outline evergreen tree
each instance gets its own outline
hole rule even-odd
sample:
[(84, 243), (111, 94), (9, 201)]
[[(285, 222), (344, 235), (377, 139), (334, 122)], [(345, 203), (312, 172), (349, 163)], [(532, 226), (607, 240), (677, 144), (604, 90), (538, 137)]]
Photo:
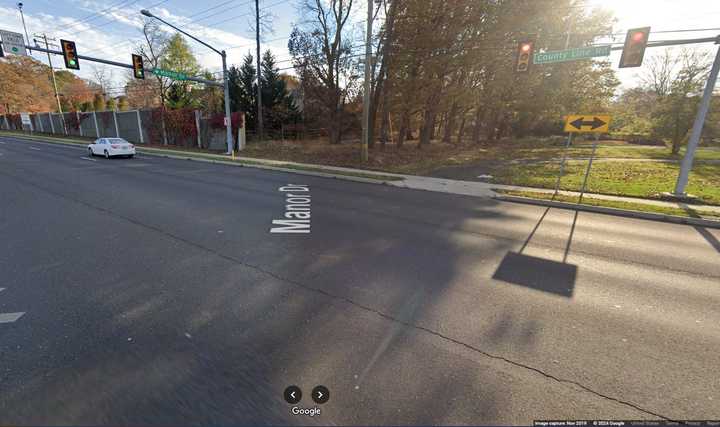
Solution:
[(268, 49), (263, 55), (261, 64), (262, 97), (263, 101), (263, 119), (269, 129), (276, 129), (280, 128), (281, 124), (291, 119), (294, 114), (297, 114), (297, 110), (294, 105), (292, 98), (288, 92), (285, 81), (282, 78), (277, 67), (274, 55)]
[(244, 58), (243, 63), (239, 68), (234, 66), (229, 69), (229, 83), (230, 89), (231, 111), (245, 112), (246, 121), (249, 129), (254, 129), (257, 109), (256, 98), (257, 87), (256, 84), (256, 71), (254, 65), (254, 58), (249, 52)]

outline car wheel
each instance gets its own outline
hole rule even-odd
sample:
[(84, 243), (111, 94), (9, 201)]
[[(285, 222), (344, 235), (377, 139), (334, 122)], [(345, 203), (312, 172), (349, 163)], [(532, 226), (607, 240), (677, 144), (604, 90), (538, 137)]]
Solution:
[(110, 156), (107, 150), (105, 150), (104, 153), (104, 155), (106, 159), (110, 159)]
[(91, 148), (88, 148), (88, 155), (89, 157), (93, 157), (94, 155), (94, 154)]
[(130, 160), (131, 159), (135, 156), (132, 154), (131, 154), (127, 156)]

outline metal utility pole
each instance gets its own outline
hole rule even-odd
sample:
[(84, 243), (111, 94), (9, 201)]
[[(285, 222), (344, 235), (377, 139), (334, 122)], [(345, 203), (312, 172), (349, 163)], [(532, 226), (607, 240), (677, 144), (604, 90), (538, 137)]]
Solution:
[[(26, 40), (26, 44), (27, 46), (31, 46), (30, 41), (27, 30), (24, 18), (24, 14), (22, 9), (23, 7), (23, 3), (18, 1), (17, 6), (20, 12), (22, 23), (24, 29)], [(29, 48), (30, 51), (32, 51), (32, 48)]]
[(371, 86), (372, 36), (373, 0), (368, 0), (367, 9), (366, 43), (365, 50), (365, 62), (364, 85), (363, 112), (363, 126), (361, 148), (361, 161), (364, 163), (368, 161), (368, 152), (370, 132), (369, 128), (370, 124), (370, 104), (371, 96), (370, 97)]
[[(223, 73), (223, 83), (225, 103), (225, 119), (227, 151), (225, 154), (229, 155), (234, 153), (233, 147), (232, 128), (230, 107), (228, 74), (226, 60), (226, 51), (220, 51), (212, 46), (158, 17), (152, 14), (149, 10), (144, 9), (141, 10), (141, 14), (148, 17), (156, 19), (190, 38), (207, 47), (217, 53), (222, 57)], [(197, 81), (200, 79), (187, 79)]]
[[(47, 55), (54, 91), (57, 103), (57, 107), (60, 114), (63, 114), (63, 112), (59, 98), (57, 84), (51, 57), (50, 53), (47, 53)], [(36, 37), (42, 37), (45, 45), (45, 49), (49, 50), (49, 45), (48, 40), (55, 40), (53, 39), (48, 39), (47, 35), (44, 33), (39, 35), (35, 34)]]
[(256, 43), (257, 65), (257, 136), (258, 140), (263, 140), (263, 125), (262, 102), (261, 63), (260, 31), (260, 19), (259, 0), (255, 0), (256, 12)]
[[(695, 152), (698, 146), (706, 117), (710, 106), (710, 103), (720, 69), (720, 48), (719, 46), (711, 70), (692, 130), (685, 156), (682, 161), (680, 173), (675, 187), (674, 196), (678, 197), (682, 197), (686, 196), (686, 187), (688, 183), (690, 171), (693, 163)], [(720, 45), (720, 36), (716, 43)]]

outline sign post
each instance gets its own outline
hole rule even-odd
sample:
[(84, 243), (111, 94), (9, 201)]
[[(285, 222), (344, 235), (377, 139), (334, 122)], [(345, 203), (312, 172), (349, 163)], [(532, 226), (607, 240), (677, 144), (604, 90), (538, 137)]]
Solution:
[[(555, 188), (554, 198), (559, 191), (561, 179), (563, 175), (569, 146), (571, 145), (573, 134), (578, 133), (594, 133), (597, 135), (601, 133), (607, 133), (609, 130), (609, 125), (612, 117), (608, 115), (596, 115), (569, 115), (565, 117), (565, 122), (564, 131), (568, 133), (568, 138), (560, 165), (560, 169)], [(597, 137), (593, 145), (593, 149), (584, 179), (580, 197), (578, 203), (581, 202), (586, 186), (596, 149), (597, 145)]]

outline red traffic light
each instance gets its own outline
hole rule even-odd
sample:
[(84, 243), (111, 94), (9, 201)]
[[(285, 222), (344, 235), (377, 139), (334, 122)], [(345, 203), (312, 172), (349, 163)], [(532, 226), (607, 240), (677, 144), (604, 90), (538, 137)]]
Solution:
[(530, 41), (523, 41), (518, 44), (518, 51), (515, 69), (516, 72), (527, 72), (530, 67), (534, 42)]
[(650, 32), (650, 27), (644, 27), (642, 28), (632, 29), (627, 32), (625, 43), (620, 61), (619, 68), (639, 67), (642, 63)]
[(645, 34), (642, 32), (637, 32), (632, 36), (632, 40), (635, 42), (645, 41)]

